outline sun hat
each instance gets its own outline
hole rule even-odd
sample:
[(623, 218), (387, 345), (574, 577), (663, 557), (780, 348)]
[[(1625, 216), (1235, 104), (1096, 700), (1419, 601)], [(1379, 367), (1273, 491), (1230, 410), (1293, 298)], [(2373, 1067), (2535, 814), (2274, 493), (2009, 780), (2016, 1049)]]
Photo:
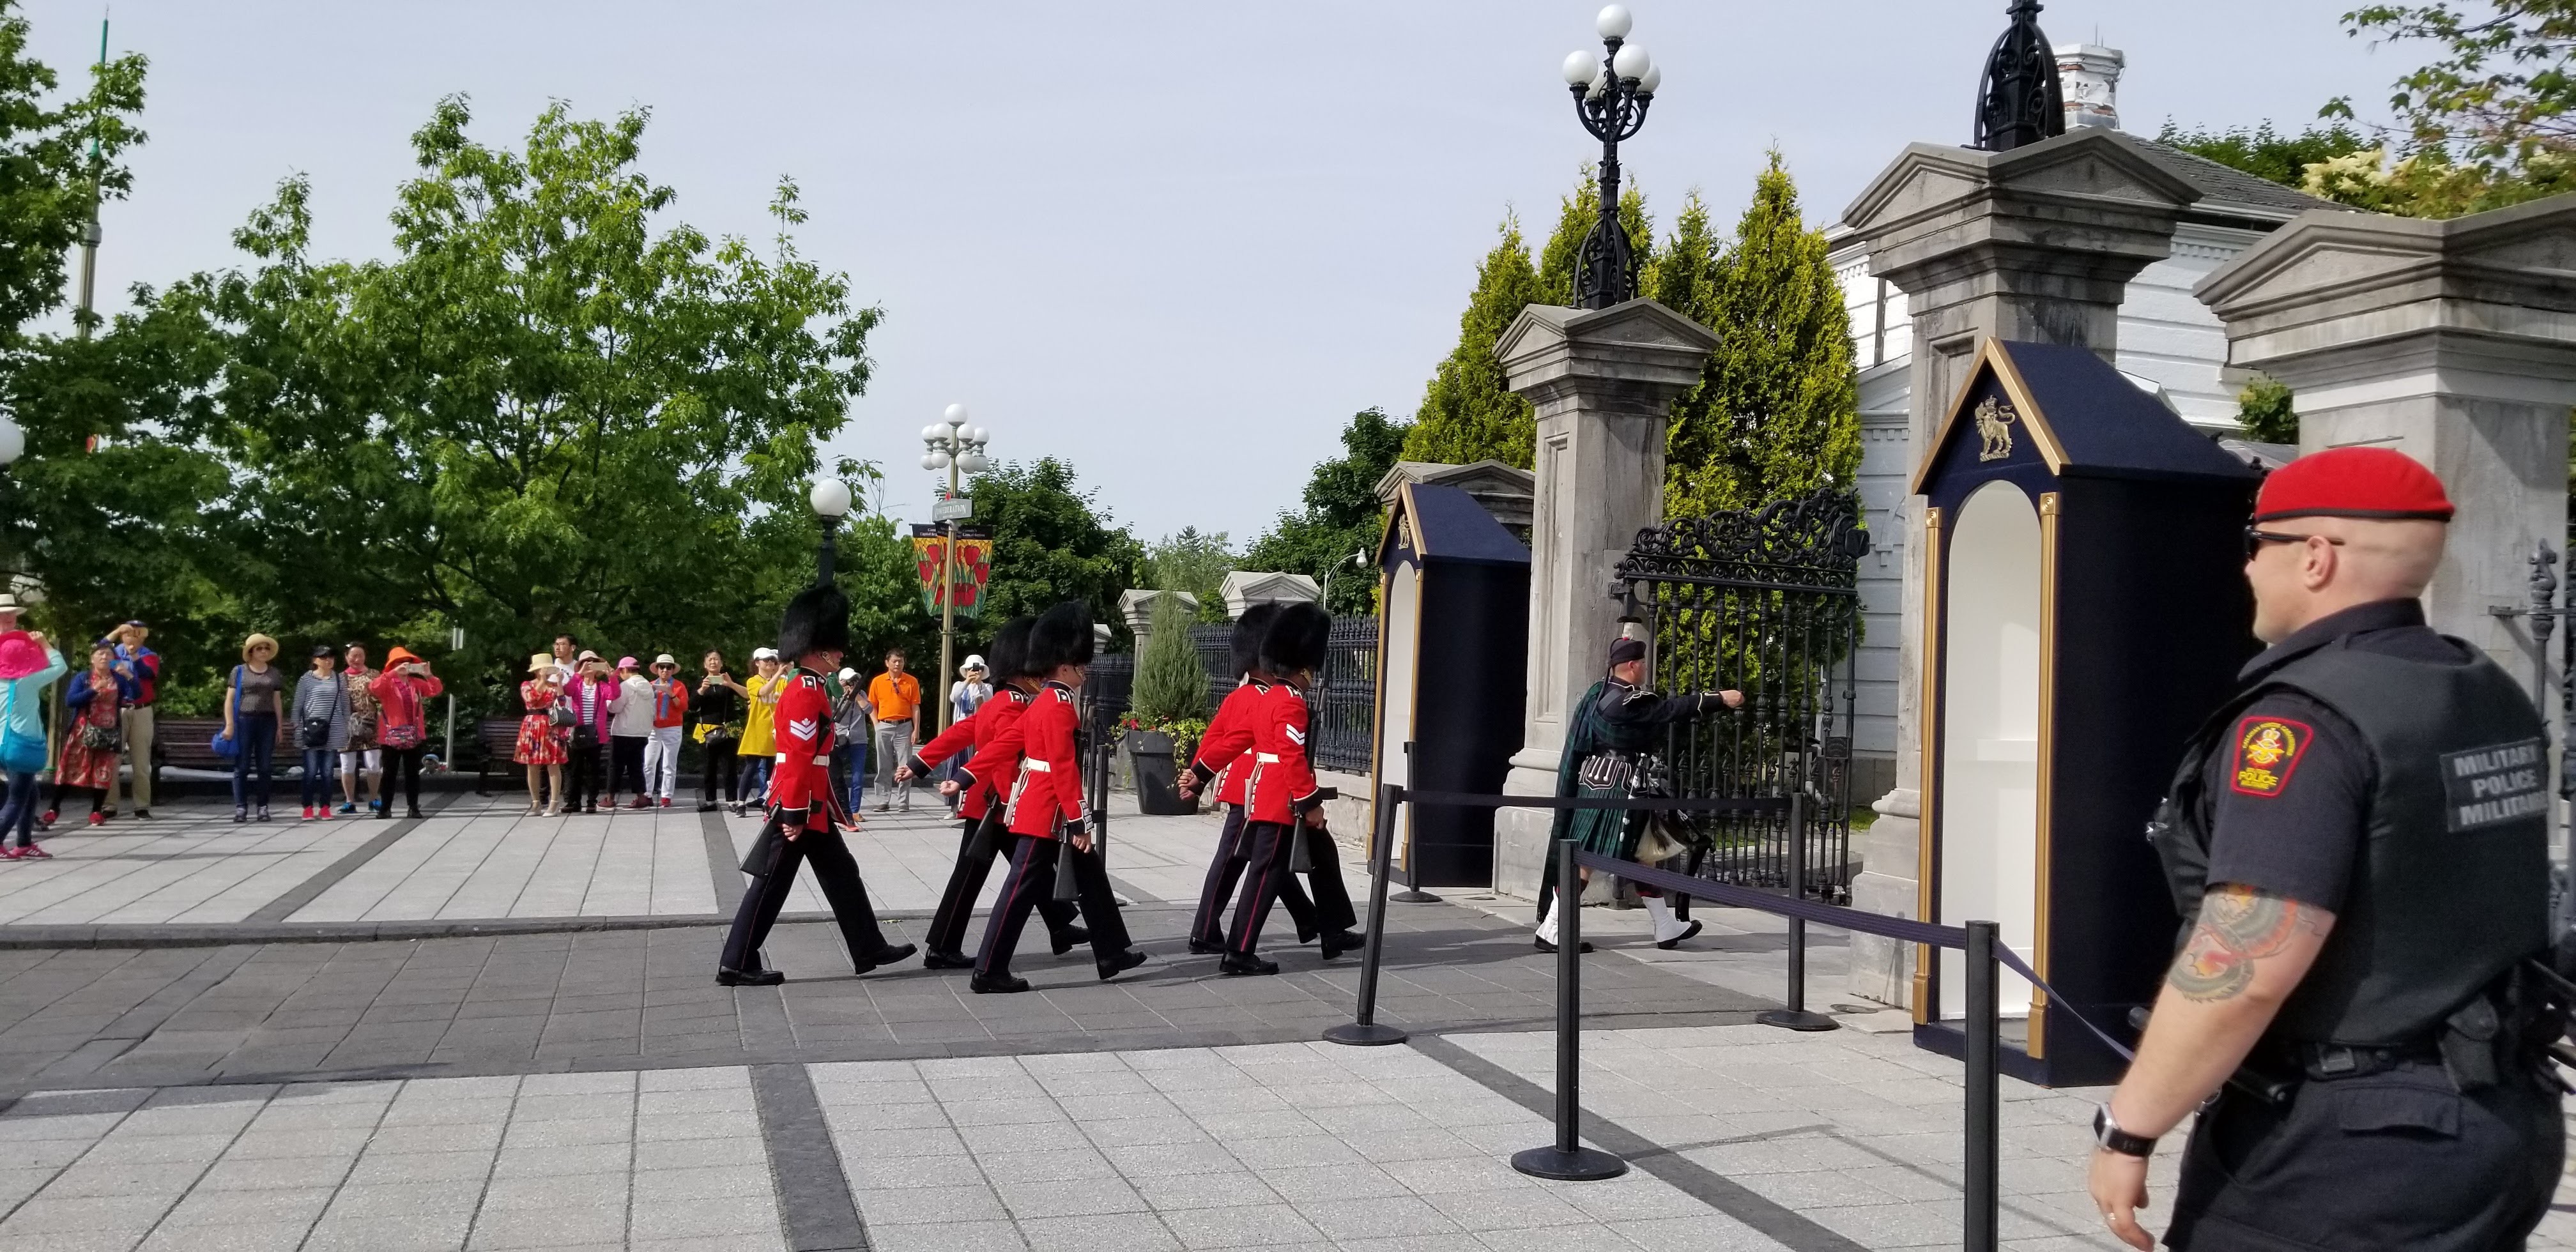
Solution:
[(390, 669), (407, 664), (421, 663), (421, 658), (401, 645), (395, 645), (389, 649), (385, 659), (385, 668)]
[(621, 657), (617, 663), (617, 667), (621, 669), (633, 669), (638, 667), (637, 659), (631, 655)]
[(778, 660), (779, 652), (774, 648), (764, 646), (755, 649), (752, 656), (755, 661), (762, 659)]
[(673, 655), (666, 652), (655, 655), (652, 665), (659, 666), (667, 665), (676, 667), (677, 662)]
[(961, 673), (970, 670), (981, 670), (987, 668), (984, 658), (979, 654), (970, 654), (959, 667)]
[(844, 668), (837, 674), (838, 680), (846, 682), (858, 678), (858, 672), (853, 668)]
[(558, 667), (560, 663), (555, 659), (551, 652), (534, 654), (531, 658), (528, 668), (529, 672), (534, 673)]
[(601, 659), (599, 654), (595, 651), (587, 649), (583, 649), (576, 657), (576, 661), (587, 661)]
[(44, 647), (38, 644), (29, 632), (22, 630), (13, 630), (0, 634), (0, 681), (25, 677), (44, 669), (48, 663)]

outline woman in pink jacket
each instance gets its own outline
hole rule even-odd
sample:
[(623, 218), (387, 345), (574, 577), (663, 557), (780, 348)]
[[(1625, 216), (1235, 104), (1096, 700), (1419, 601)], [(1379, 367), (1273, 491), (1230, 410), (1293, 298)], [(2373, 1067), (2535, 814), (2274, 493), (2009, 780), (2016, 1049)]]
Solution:
[(381, 793), (385, 799), (376, 816), (390, 818), (394, 783), (403, 777), (409, 818), (423, 818), (419, 797), (421, 763), (426, 744), (425, 703), (440, 694), (444, 687), (425, 661), (399, 645), (390, 649), (382, 670), (367, 688), (380, 705), (378, 736), (386, 761)]

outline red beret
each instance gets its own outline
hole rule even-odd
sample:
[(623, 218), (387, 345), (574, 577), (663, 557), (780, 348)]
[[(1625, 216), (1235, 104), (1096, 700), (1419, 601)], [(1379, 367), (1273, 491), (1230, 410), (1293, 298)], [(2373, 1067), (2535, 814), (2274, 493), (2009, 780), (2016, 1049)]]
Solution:
[(2393, 449), (2373, 447), (2346, 447), (2299, 457), (2267, 477), (2259, 493), (2252, 521), (2259, 523), (2301, 516), (2330, 516), (2375, 519), (2451, 520), (2455, 511), (2436, 475), (2411, 456)]

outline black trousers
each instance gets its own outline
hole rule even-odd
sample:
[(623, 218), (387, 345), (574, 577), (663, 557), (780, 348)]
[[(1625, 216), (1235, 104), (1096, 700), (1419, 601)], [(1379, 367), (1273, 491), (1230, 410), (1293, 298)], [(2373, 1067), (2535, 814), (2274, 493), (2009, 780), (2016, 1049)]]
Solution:
[(380, 793), (387, 811), (391, 808), (397, 778), (401, 779), (408, 813), (420, 813), (419, 796), (423, 760), (426, 744), (405, 749), (383, 748), (384, 771)]
[(723, 968), (741, 970), (757, 969), (757, 956), (785, 903), (800, 863), (810, 862), (818, 885), (830, 907), (854, 963), (887, 947), (854, 858), (837, 828), (806, 829), (791, 841), (777, 835), (780, 819), (774, 810), (755, 847), (755, 855), (776, 836), (777, 854), (764, 873), (752, 874), (719, 958)]
[[(989, 976), (1005, 976), (1030, 913), (1040, 901), (1052, 898), (1059, 858), (1063, 856), (1062, 841), (1048, 836), (1018, 836), (999, 902), (990, 917), (978, 958), (977, 972)], [(1074, 851), (1070, 858), (1075, 876), (1076, 901), (1089, 932), (1096, 960), (1107, 960), (1123, 953), (1131, 942), (1097, 853)]]
[(1283, 824), (1248, 820), (1241, 836), (1246, 852), (1243, 885), (1237, 901), (1235, 918), (1228, 927), (1226, 945), (1230, 954), (1248, 956), (1254, 953), (1271, 907), (1291, 877), (1292, 842), (1302, 828), (1302, 823)]
[(638, 796), (644, 795), (646, 788), (643, 767), (644, 748), (649, 739), (643, 736), (611, 735), (611, 770), (608, 792), (612, 800), (621, 791), (629, 791)]
[[(1192, 924), (1191, 936), (1205, 946), (1222, 946), (1226, 940), (1223, 919), (1226, 903), (1235, 895), (1248, 851), (1242, 840), (1245, 823), (1244, 805), (1229, 805), (1216, 849), (1203, 885), (1202, 896)], [(1318, 933), (1316, 902), (1290, 876), (1281, 887), (1279, 902), (1291, 916), (1301, 943)], [(1326, 929), (1338, 929), (1357, 924), (1355, 913), (1350, 920)], [(1332, 872), (1334, 886), (1339, 889), (1338, 866)], [(1347, 893), (1343, 894), (1343, 908), (1348, 911)]]
[[(958, 857), (924, 941), (928, 953), (960, 955), (975, 905), (995, 859), (1016, 837), (1001, 828), (1001, 809), (995, 808), (979, 819), (965, 819), (961, 824), (961, 842)], [(1039, 898), (1033, 906), (1045, 921), (1051, 937), (1062, 947), (1059, 937), (1073, 924), (1079, 912), (1076, 903), (1055, 900), (1051, 892)], [(981, 828), (989, 824), (992, 829), (982, 842), (978, 838)]]
[(2559, 1097), (2530, 1074), (2514, 1074), (2503, 1083), (2461, 1094), (2439, 1062), (2411, 1062), (2371, 1076), (2302, 1082), (2286, 1106), (2275, 1106), (2230, 1089), (2198, 1120), (2183, 1155), (2167, 1245), (2192, 1252), (2302, 1248), (2403, 1248), (2413, 1252), (2500, 1252), (2521, 1247), (2548, 1207), (2566, 1155)]
[(730, 739), (720, 741), (711, 738), (701, 744), (704, 757), (702, 770), (701, 803), (710, 805), (734, 801), (739, 785), (739, 759), (734, 750), (737, 741)]
[(574, 811), (595, 807), (601, 787), (602, 749), (596, 727), (576, 726), (572, 728), (566, 768), (566, 811)]

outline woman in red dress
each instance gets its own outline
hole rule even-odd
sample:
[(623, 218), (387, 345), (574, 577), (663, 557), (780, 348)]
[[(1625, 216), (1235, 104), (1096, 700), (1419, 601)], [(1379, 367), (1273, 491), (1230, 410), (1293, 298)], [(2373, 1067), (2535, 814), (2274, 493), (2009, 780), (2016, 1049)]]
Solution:
[(67, 792), (90, 791), (93, 803), (89, 819), (91, 825), (104, 825), (103, 802), (116, 788), (122, 744), (119, 712), (132, 693), (131, 679), (113, 670), (114, 650), (105, 644), (92, 648), (89, 670), (75, 676), (65, 696), (73, 715), (63, 735), (56, 780), (45, 821), (51, 825)]
[[(554, 816), (561, 812), (564, 763), (568, 760), (569, 726), (555, 727), (551, 711), (562, 697), (563, 675), (555, 658), (546, 653), (533, 657), (529, 668), (534, 676), (520, 685), (526, 711), (518, 731), (512, 759), (526, 767), (530, 815)], [(552, 804), (540, 812), (541, 795), (553, 797)], [(540, 793), (541, 772), (548, 789)]]

